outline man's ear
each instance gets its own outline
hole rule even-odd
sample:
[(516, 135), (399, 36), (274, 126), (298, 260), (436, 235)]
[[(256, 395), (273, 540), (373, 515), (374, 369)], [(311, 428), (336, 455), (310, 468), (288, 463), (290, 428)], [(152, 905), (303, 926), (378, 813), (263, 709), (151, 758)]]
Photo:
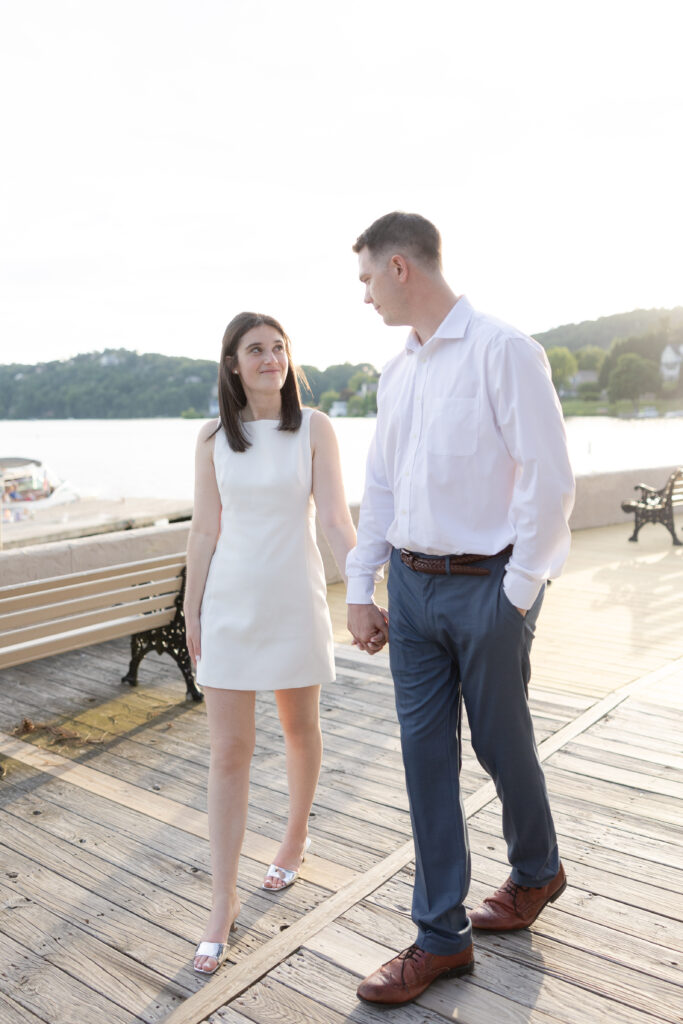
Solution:
[(390, 260), (390, 268), (393, 274), (400, 280), (405, 280), (408, 275), (408, 266), (407, 262), (403, 256), (399, 254), (394, 254)]

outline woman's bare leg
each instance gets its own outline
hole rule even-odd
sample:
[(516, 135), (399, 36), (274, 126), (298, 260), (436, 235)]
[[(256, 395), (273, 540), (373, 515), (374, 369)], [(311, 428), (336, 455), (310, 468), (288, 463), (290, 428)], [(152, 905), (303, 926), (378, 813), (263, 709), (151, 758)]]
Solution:
[[(208, 791), (208, 810), (213, 892), (212, 909), (201, 940), (222, 943), (227, 941), (229, 930), (239, 911), (237, 880), (239, 858), (246, 826), (248, 803), (249, 773), (255, 738), (254, 712), (255, 692), (230, 690), (206, 687), (205, 692), (211, 749)], [(203, 956), (195, 958), (195, 967), (211, 971), (216, 965), (215, 958)]]
[[(289, 814), (287, 828), (281, 845), (274, 858), (274, 863), (288, 870), (299, 870), (307, 834), (309, 816), (319, 776), (322, 757), (322, 740), (319, 717), (320, 685), (293, 689), (280, 690), (275, 693), (279, 715), (285, 739), (289, 796)], [(269, 878), (264, 883), (267, 887), (275, 889), (282, 887), (278, 879)]]

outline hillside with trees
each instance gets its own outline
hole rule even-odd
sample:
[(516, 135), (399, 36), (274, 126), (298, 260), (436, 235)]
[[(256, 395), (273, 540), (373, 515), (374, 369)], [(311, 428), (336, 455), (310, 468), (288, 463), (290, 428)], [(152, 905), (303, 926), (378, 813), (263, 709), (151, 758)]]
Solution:
[(683, 331), (683, 306), (678, 306), (671, 309), (636, 310), (599, 318), (595, 320), (561, 326), (532, 336), (545, 348), (565, 347), (574, 352), (587, 346), (594, 346), (607, 350), (615, 338), (627, 338), (638, 337), (670, 331)]
[[(123, 349), (109, 349), (102, 352), (82, 354), (68, 360), (47, 362), (34, 365), (18, 363), (0, 365), (0, 419), (81, 419), (171, 417), (186, 415), (209, 415), (210, 403), (217, 383), (218, 363), (213, 361), (146, 353), (142, 354)], [(377, 373), (371, 365), (346, 363), (332, 366), (323, 371), (311, 366), (303, 367), (312, 390), (302, 389), (305, 404), (317, 405), (323, 393), (332, 391), (337, 395), (350, 398), (356, 390), (348, 387), (357, 378), (377, 379)]]
[[(135, 352), (124, 349), (110, 349), (100, 352), (81, 354), (71, 359), (30, 365), (18, 363), (0, 365), (0, 419), (87, 419), (153, 417), (208, 416), (216, 387), (218, 364), (213, 361)], [(534, 336), (546, 348), (557, 390), (595, 403), (607, 392), (611, 401), (633, 397), (634, 391), (665, 397), (683, 395), (683, 372), (678, 380), (660, 388), (659, 367), (661, 354), (666, 345), (683, 346), (683, 305), (672, 309), (639, 310), (561, 327)], [(311, 389), (302, 388), (304, 403), (329, 411), (335, 402), (346, 402), (348, 416), (372, 415), (376, 410), (377, 370), (369, 363), (353, 364), (346, 362), (322, 369), (309, 365), (302, 367)], [(587, 371), (592, 380), (571, 384)]]
[(18, 363), (0, 366), (0, 419), (87, 419), (151, 417), (176, 417), (187, 409), (208, 410), (209, 397), (217, 376), (217, 364), (213, 361), (149, 354), (143, 355), (123, 349), (78, 355), (68, 360), (26, 365)]
[[(644, 334), (613, 338), (607, 350), (592, 343), (572, 351), (568, 345), (548, 347), (547, 354), (555, 386), (562, 399), (565, 414), (625, 413), (620, 403), (628, 400), (637, 411), (640, 398), (648, 396), (650, 401), (656, 401), (658, 409), (665, 411), (670, 402), (676, 409), (680, 404), (680, 397), (683, 393), (683, 373), (679, 374), (678, 379), (663, 379), (661, 368), (662, 353), (668, 345), (675, 351), (683, 349), (683, 323), (672, 317), (660, 317), (658, 327)], [(605, 397), (609, 402), (609, 406), (604, 405)]]

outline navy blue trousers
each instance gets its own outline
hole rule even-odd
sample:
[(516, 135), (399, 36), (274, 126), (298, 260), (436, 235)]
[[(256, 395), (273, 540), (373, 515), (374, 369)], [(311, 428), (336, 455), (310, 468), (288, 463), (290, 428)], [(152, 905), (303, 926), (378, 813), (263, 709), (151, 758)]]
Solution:
[(539, 760), (527, 698), (530, 669), (529, 654), (544, 591), (524, 617), (507, 599), (501, 584), (509, 555), (494, 556), (476, 564), (490, 570), (490, 576), (426, 575), (404, 566), (397, 551), (393, 550), (388, 581), (390, 658), (415, 846), (416, 870), (412, 915), (418, 930), (417, 945), (434, 954), (449, 955), (464, 949), (471, 942), (471, 929), (463, 903), (470, 884), (470, 853), (460, 789), (460, 715), (464, 699), (475, 755), (493, 780), (502, 805), (502, 823), (513, 880), (521, 885), (542, 886), (552, 879), (559, 869), (559, 856), (543, 771)]

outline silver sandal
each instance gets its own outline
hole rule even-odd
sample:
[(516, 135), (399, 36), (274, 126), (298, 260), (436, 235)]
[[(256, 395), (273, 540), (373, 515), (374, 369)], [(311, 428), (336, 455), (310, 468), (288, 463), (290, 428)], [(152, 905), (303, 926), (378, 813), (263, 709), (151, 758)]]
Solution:
[[(200, 956), (205, 956), (213, 958), (217, 961), (215, 967), (209, 970), (194, 966), (194, 972), (206, 975), (211, 975), (215, 973), (226, 958), (228, 949), (228, 943), (220, 943), (208, 941), (201, 941), (198, 945), (194, 955), (194, 961)], [(229, 930), (232, 932), (237, 930), (237, 922), (233, 921)]]
[[(278, 892), (292, 885), (299, 875), (299, 869), (295, 870), (290, 870), (280, 867), (275, 864), (271, 864), (266, 874), (261, 888), (266, 891), (273, 892)], [(311, 840), (308, 836), (304, 845), (304, 849), (301, 861), (302, 864), (311, 845)], [(277, 879), (284, 884), (276, 886), (267, 886), (264, 882), (270, 878)]]

